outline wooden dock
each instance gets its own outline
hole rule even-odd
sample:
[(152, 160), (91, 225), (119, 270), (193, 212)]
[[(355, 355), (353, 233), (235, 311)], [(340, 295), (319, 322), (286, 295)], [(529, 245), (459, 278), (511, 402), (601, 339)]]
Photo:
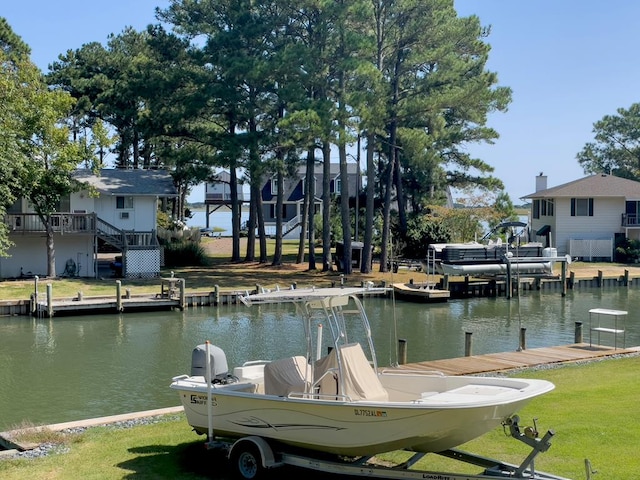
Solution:
[(491, 373), (548, 365), (585, 361), (617, 355), (640, 353), (640, 347), (624, 348), (617, 348), (599, 345), (590, 346), (589, 343), (578, 343), (562, 346), (546, 347), (480, 355), (473, 355), (464, 357), (404, 364), (397, 367), (399, 369), (423, 372), (434, 371), (440, 372), (446, 375), (462, 375)]
[(37, 304), (37, 310), (36, 315), (43, 316), (80, 315), (103, 313), (114, 313), (126, 311), (130, 312), (134, 311), (157, 310), (169, 310), (175, 308), (181, 308), (180, 300), (173, 298), (150, 296), (121, 297), (120, 301), (113, 297), (100, 297), (77, 299), (64, 299), (54, 300), (49, 304), (42, 302)]

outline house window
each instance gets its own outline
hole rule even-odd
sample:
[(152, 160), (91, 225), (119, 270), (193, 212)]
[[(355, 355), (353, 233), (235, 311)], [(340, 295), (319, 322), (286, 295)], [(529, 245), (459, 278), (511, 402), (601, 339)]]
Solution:
[(554, 199), (541, 199), (539, 200), (533, 200), (533, 210), (532, 212), (533, 218), (539, 219), (542, 216), (554, 216)]
[(271, 194), (273, 195), (277, 195), (277, 191), (278, 185), (277, 177), (275, 177), (271, 179)]
[(594, 205), (593, 198), (571, 198), (571, 216), (593, 216), (594, 209)]
[(339, 194), (341, 191), (341, 181), (340, 177), (336, 177), (334, 181), (334, 193), (335, 193)]
[(60, 198), (55, 207), (55, 211), (58, 212), (70, 212), (71, 210), (70, 203), (70, 197), (71, 196), (67, 195)]
[(116, 208), (119, 209), (133, 209), (133, 197), (129, 196), (125, 197), (126, 196), (119, 196), (117, 197), (116, 198)]

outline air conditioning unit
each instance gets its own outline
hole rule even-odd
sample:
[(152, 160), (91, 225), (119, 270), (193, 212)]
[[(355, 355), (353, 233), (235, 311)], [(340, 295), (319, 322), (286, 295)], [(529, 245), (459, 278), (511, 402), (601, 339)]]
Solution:
[(129, 219), (129, 212), (120, 212), (120, 219)]

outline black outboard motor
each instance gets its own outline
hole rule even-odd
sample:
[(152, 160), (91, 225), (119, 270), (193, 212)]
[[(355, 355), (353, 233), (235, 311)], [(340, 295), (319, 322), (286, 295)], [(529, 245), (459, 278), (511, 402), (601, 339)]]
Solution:
[[(222, 349), (214, 345), (209, 345), (211, 372), (211, 377), (209, 380), (213, 383), (232, 383), (236, 381), (234, 377), (228, 373), (228, 366), (225, 353)], [(192, 353), (191, 376), (206, 376), (206, 344), (201, 344), (196, 347)]]

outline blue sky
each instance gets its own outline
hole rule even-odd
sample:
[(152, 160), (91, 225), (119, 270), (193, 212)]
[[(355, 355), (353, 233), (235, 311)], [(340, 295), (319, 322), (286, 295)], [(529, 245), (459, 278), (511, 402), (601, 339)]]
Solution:
[[(593, 123), (608, 115), (639, 101), (640, 65), (637, 54), (640, 50), (640, 2), (625, 0), (596, 1), (592, 0), (455, 0), (455, 6), (461, 16), (476, 14), (484, 25), (490, 25), (492, 29), (487, 41), (492, 47), (487, 69), (498, 73), (499, 84), (513, 88), (513, 100), (508, 112), (492, 115), (488, 123), (501, 134), (494, 145), (470, 146), (469, 151), (494, 167), (494, 174), (504, 182), (507, 192), (515, 203), (535, 189), (535, 176), (544, 171), (550, 187), (584, 176), (575, 156), (593, 137)], [(140, 30), (150, 23), (155, 23), (154, 6), (167, 7), (169, 1), (151, 0), (72, 1), (68, 0), (24, 0), (3, 5), (0, 13), (32, 49), (32, 60), (44, 71), (60, 54), (93, 41), (105, 43), (110, 33), (119, 33), (128, 25)]]

